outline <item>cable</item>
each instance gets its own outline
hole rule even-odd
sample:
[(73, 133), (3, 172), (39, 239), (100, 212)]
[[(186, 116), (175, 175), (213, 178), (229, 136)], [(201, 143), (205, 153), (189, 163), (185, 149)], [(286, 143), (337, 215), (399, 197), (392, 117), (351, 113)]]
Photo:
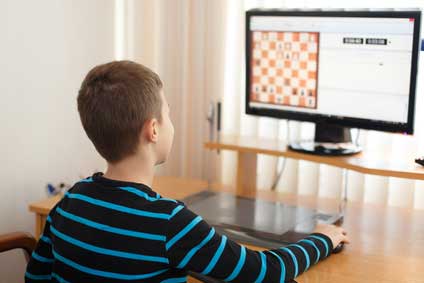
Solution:
[[(278, 169), (280, 160), (282, 160), (282, 164), (279, 166), (281, 167), (276, 176), (273, 182), (271, 187), (271, 191), (275, 191), (278, 184), (284, 172), (286, 165), (286, 158), (282, 157), (284, 158), (279, 157), (277, 163), (277, 171)], [(287, 143), (291, 142), (290, 141), (290, 133), (289, 120), (286, 120), (286, 127), (287, 139)]]
[(357, 128), (357, 132), (355, 140), (355, 145), (358, 146), (359, 144), (360, 131), (362, 130), (358, 129)]

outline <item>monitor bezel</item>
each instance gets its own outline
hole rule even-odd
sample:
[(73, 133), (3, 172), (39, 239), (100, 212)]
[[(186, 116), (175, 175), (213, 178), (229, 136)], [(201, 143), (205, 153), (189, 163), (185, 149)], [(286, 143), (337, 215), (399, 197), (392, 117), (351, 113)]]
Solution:
[[(311, 11), (301, 10), (254, 9), (246, 11), (245, 26), (245, 63), (246, 69), (245, 110), (246, 114), (284, 119), (318, 123), (323, 123), (339, 125), (345, 127), (400, 133), (413, 134), (414, 130), (415, 106), (419, 50), (421, 19), (421, 10), (401, 11), (378, 11), (374, 10), (366, 11), (335, 11), (315, 10)], [(406, 123), (401, 122), (397, 123), (381, 120), (377, 120), (330, 115), (310, 113), (303, 113), (295, 111), (259, 108), (249, 106), (250, 92), (251, 56), (250, 19), (254, 16), (268, 16), (307, 17), (351, 17), (380, 18), (414, 18), (414, 27), (410, 82), (408, 113), (408, 118)]]

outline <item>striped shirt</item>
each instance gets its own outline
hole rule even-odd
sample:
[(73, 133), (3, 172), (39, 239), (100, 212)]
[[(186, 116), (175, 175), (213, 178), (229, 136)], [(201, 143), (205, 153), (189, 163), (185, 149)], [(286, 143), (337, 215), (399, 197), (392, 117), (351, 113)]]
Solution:
[(25, 282), (150, 282), (173, 283), (186, 282), (187, 272), (192, 271), (228, 282), (284, 282), (294, 278), (322, 259), (330, 255), (333, 248), (330, 238), (322, 234), (313, 234), (294, 244), (278, 249), (263, 251), (253, 251), (219, 234), (200, 217), (188, 209), (182, 202), (162, 197), (146, 185), (106, 179), (98, 172), (91, 177), (76, 183), (53, 209), (49, 215), (42, 235), (27, 267)]

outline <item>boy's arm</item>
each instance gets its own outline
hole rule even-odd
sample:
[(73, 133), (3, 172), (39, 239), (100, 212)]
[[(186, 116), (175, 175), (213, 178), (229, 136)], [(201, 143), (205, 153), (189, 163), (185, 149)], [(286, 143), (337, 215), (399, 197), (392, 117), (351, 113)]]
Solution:
[(285, 282), (296, 277), (318, 261), (329, 256), (333, 248), (332, 240), (323, 234), (314, 234), (296, 243), (280, 249), (271, 250), (260, 252), (251, 250), (232, 241), (225, 236), (220, 235), (196, 214), (184, 207), (170, 219), (165, 248), (171, 267), (189, 270), (226, 281), (237, 282)]
[(50, 226), (51, 220), (50, 215), (47, 218), (47, 219), (43, 233), (40, 238), (37, 244), (36, 248), (32, 254), (26, 270), (25, 277), (25, 283), (33, 283), (51, 282), (52, 274), (52, 265), (54, 260), (52, 253), (52, 244), (50, 236)]

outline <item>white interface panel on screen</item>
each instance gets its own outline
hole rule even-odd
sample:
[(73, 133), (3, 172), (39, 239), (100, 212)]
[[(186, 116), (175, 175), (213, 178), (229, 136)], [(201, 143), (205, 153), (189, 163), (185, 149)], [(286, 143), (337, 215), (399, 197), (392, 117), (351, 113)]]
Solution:
[(410, 84), (414, 20), (407, 18), (310, 17), (252, 16), (249, 29), (251, 46), (250, 53), (250, 75), (249, 106), (255, 107), (375, 120), (399, 123), (406, 123), (407, 119)]

